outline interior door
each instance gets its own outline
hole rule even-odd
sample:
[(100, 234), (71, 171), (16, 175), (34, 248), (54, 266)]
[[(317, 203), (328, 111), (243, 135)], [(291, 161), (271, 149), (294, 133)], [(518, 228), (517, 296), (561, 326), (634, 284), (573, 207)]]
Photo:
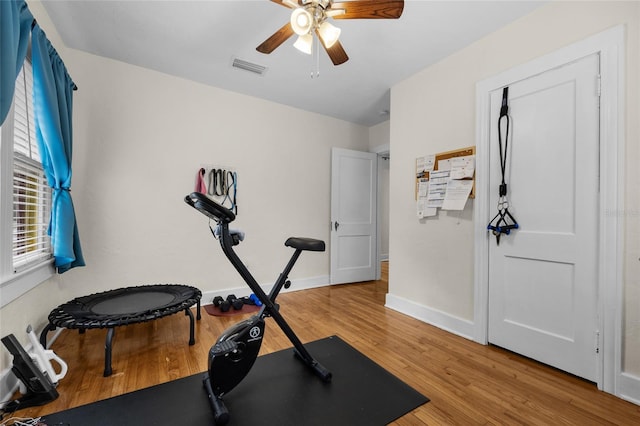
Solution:
[(332, 148), (331, 197), (331, 242), (330, 251), (331, 263), (330, 278), (331, 284), (366, 281), (375, 279), (377, 254), (377, 191), (376, 187), (377, 167), (377, 155), (372, 153)]
[[(521, 228), (501, 237), (499, 246), (492, 237), (489, 252), (489, 342), (506, 348), (593, 381), (597, 379), (597, 290), (598, 262), (599, 102), (598, 88), (599, 56), (594, 55), (509, 85), (509, 110), (512, 121), (507, 166), (507, 181), (511, 211)], [(503, 90), (497, 90), (491, 94), (490, 184), (491, 194), (490, 206), (497, 206), (498, 188), (501, 178), (498, 145), (497, 126)]]

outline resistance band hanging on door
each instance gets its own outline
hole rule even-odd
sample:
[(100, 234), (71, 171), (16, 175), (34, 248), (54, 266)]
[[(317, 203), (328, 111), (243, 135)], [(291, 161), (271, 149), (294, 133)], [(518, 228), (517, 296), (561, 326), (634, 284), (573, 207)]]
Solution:
[[(508, 114), (508, 87), (503, 88), (502, 104), (498, 124), (498, 140), (500, 155), (500, 160), (502, 180), (499, 189), (499, 197), (497, 206), (498, 212), (491, 221), (487, 227), (488, 230), (492, 231), (496, 238), (497, 245), (499, 245), (501, 234), (509, 235), (512, 229), (518, 229), (519, 226), (516, 220), (511, 214), (508, 209), (509, 205), (507, 197), (507, 185), (505, 180), (507, 160), (509, 132), (510, 126), (510, 118)], [(504, 117), (506, 120), (506, 133), (504, 143), (504, 150), (502, 141), (501, 122)]]

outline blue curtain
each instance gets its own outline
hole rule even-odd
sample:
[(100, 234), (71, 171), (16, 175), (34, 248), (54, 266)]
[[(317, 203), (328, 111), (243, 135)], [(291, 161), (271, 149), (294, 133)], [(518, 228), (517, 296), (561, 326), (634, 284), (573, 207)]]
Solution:
[(15, 85), (15, 81), (25, 59), (33, 17), (24, 0), (0, 0), (0, 124), (3, 123), (10, 108), (14, 93)]
[(70, 191), (72, 174), (71, 166), (72, 160), (72, 96), (75, 85), (68, 74), (64, 64), (40, 27), (36, 24), (32, 31), (32, 60), (34, 79), (34, 111), (36, 127), (36, 137), (41, 154), (43, 167), (49, 184), (53, 189), (52, 209), (49, 229), (57, 273), (62, 273), (74, 267), (85, 265), (80, 244), (75, 214)]

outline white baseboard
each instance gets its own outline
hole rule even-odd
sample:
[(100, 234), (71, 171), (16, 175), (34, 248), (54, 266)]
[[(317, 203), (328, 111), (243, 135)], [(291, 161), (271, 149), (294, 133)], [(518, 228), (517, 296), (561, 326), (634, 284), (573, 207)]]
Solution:
[(472, 321), (463, 319), (441, 311), (425, 306), (390, 293), (386, 295), (386, 302), (385, 306), (392, 309), (462, 337), (473, 340), (474, 330), (474, 324)]
[(627, 373), (621, 373), (619, 377), (618, 396), (619, 397), (635, 404), (640, 405), (640, 377), (635, 376)]
[[(288, 290), (283, 288), (282, 293), (322, 287), (329, 285), (329, 275), (323, 275), (323, 276), (291, 280), (291, 286)], [(211, 304), (214, 297), (217, 296), (221, 296), (225, 299), (228, 294), (233, 294), (237, 297), (248, 297), (252, 292), (248, 286), (244, 285), (240, 287), (228, 288), (220, 290), (203, 292), (201, 302), (202, 305)], [(261, 288), (268, 294), (274, 284), (270, 283), (268, 284), (261, 284)]]

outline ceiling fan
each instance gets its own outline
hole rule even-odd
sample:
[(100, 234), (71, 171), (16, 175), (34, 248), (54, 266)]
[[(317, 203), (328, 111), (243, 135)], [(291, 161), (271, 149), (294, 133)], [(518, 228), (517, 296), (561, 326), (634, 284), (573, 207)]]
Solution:
[(307, 54), (312, 53), (313, 37), (314, 33), (320, 41), (334, 65), (340, 65), (349, 59), (339, 40), (338, 40), (341, 30), (328, 22), (328, 18), (339, 19), (397, 19), (403, 14), (404, 0), (357, 0), (338, 2), (331, 0), (270, 0), (273, 2), (292, 9), (290, 21), (288, 22), (255, 49), (267, 55), (295, 34), (299, 35), (293, 46)]

